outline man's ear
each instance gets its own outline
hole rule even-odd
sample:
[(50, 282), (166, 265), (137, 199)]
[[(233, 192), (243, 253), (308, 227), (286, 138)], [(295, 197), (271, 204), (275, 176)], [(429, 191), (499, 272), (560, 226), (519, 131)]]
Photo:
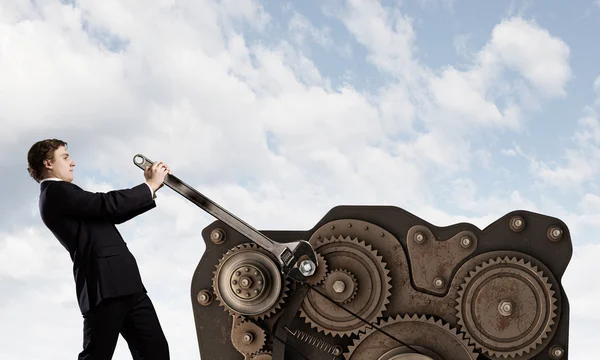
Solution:
[(44, 164), (46, 168), (51, 169), (52, 169), (52, 164), (50, 160), (45, 159), (43, 162), (43, 164)]

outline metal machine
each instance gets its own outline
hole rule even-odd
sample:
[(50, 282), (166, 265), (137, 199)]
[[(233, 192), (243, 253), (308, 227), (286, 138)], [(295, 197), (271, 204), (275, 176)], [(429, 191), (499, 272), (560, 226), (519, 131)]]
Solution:
[[(569, 303), (560, 281), (572, 256), (572, 246), (568, 228), (561, 220), (529, 211), (514, 211), (503, 216), (482, 230), (467, 222), (439, 228), (400, 208), (391, 206), (338, 206), (332, 209), (311, 229), (304, 231), (257, 231), (173, 175), (167, 175), (164, 184), (218, 219), (201, 232), (207, 247), (192, 277), (191, 297), (201, 358), (215, 360), (322, 360), (407, 360), (568, 359)], [(134, 164), (142, 169), (152, 164), (151, 160), (139, 154), (134, 157)]]

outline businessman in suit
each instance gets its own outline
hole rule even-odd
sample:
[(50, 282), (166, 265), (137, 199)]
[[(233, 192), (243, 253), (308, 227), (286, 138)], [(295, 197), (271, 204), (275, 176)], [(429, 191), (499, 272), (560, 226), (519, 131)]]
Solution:
[(68, 252), (73, 262), (73, 272), (79, 308), (83, 316), (83, 350), (79, 353), (78, 360), (112, 360), (119, 334), (126, 340), (134, 360), (169, 360), (168, 344), (163, 332), (155, 310), (144, 285), (135, 259), (115, 225), (129, 220), (155, 207), (156, 191), (161, 188), (165, 177), (171, 171), (165, 163), (157, 162), (144, 170), (145, 182), (128, 189), (116, 190), (105, 193), (85, 191), (73, 183), (75, 163), (67, 152), (67, 143), (57, 139), (48, 139), (36, 142), (28, 151), (28, 171), (32, 178), (40, 184), (39, 210), (43, 222)]

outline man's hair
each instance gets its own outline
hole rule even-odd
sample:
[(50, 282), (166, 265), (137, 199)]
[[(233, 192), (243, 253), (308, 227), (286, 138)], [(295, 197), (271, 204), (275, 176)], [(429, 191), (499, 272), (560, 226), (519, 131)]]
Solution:
[(44, 160), (52, 160), (54, 156), (54, 152), (61, 146), (67, 147), (67, 142), (57, 139), (46, 139), (37, 142), (31, 147), (27, 155), (28, 163), (28, 167), (27, 169), (31, 177), (38, 183), (42, 180), (42, 175), (45, 168)]

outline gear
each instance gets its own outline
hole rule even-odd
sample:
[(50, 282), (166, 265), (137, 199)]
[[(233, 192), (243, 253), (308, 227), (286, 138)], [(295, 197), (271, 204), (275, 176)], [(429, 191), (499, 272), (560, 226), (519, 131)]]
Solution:
[(266, 335), (263, 329), (254, 323), (253, 322), (243, 321), (241, 317), (234, 317), (231, 334), (231, 340), (233, 345), (241, 354), (246, 355), (256, 354), (262, 349), (266, 342)]
[(324, 239), (317, 242), (313, 246), (326, 260), (330, 268), (346, 270), (354, 277), (357, 285), (356, 293), (344, 307), (336, 306), (328, 299), (322, 296), (318, 291), (324, 294), (328, 293), (326, 287), (322, 284), (309, 291), (300, 308), (300, 316), (305, 318), (305, 322), (323, 333), (341, 337), (355, 334), (369, 326), (364, 321), (348, 313), (348, 310), (370, 323), (377, 321), (386, 309), (389, 302), (391, 283), (388, 266), (372, 247), (361, 240), (354, 238), (339, 236)]
[(250, 360), (272, 360), (272, 353), (267, 351), (261, 351), (255, 354), (250, 357)]
[(342, 304), (346, 304), (352, 300), (356, 295), (358, 291), (358, 285), (356, 279), (349, 271), (341, 269), (335, 269), (329, 273), (324, 281), (323, 286), (326, 294), (335, 301)]
[(529, 262), (513, 257), (496, 257), (477, 266), (465, 279), (457, 295), (458, 324), (474, 346), (491, 358), (519, 357), (529, 353), (541, 344), (551, 331), (556, 315), (556, 298), (547, 277)]
[(213, 286), (215, 297), (224, 308), (232, 315), (244, 315), (254, 319), (263, 319), (275, 313), (281, 306), (288, 290), (288, 281), (282, 278), (279, 268), (267, 251), (252, 243), (246, 243), (232, 248), (220, 259), (213, 274)]
[(416, 315), (398, 315), (394, 318), (390, 318), (377, 324), (377, 328), (370, 327), (355, 340), (344, 355), (346, 360), (370, 359), (375, 360), (389, 360), (399, 358), (426, 360), (476, 360), (478, 356), (473, 345), (469, 344), (467, 339), (454, 328), (450, 327), (448, 323), (430, 316)]
[(325, 259), (322, 255), (315, 251), (317, 258), (317, 267), (313, 275), (307, 277), (307, 283), (310, 285), (316, 285), (320, 284), (324, 280), (327, 275), (328, 271), (328, 267), (327, 263)]

